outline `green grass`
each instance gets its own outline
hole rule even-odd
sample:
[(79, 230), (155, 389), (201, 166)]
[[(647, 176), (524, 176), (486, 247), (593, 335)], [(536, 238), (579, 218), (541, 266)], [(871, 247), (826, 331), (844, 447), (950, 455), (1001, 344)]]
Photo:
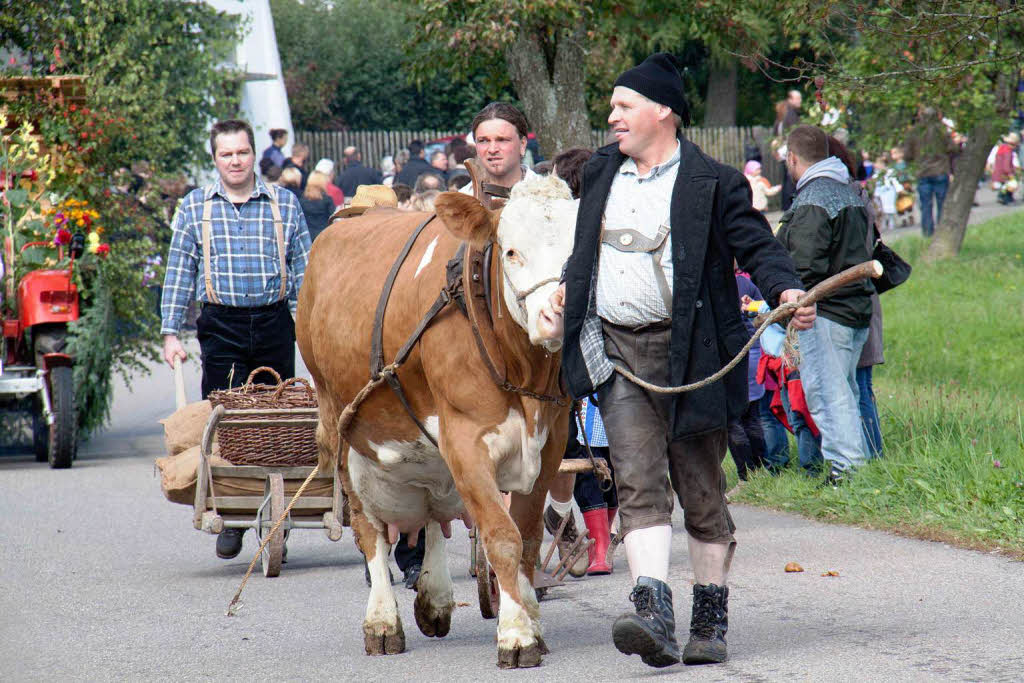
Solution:
[(871, 462), (839, 489), (821, 488), (796, 470), (796, 445), (791, 441), (791, 470), (776, 478), (759, 471), (732, 500), (800, 513), (813, 518), (861, 525), (983, 549), (999, 549), (1024, 560), (1024, 256), (1024, 212), (971, 227), (959, 259), (929, 265), (920, 260), (925, 244), (921, 238), (905, 238), (892, 245), (915, 267), (909, 282), (882, 296), (886, 363), (874, 369), (874, 385), (882, 426), (885, 457)]

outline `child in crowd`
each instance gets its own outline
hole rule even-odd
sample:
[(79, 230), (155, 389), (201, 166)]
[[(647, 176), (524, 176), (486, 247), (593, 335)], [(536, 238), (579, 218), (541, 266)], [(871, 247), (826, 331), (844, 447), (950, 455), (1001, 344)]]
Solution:
[[(750, 471), (764, 466), (765, 441), (760, 418), (760, 400), (764, 393), (764, 387), (755, 380), (760, 359), (760, 348), (754, 344), (748, 353), (748, 406), (740, 417), (729, 422), (727, 426), (728, 447), (735, 463), (740, 480), (746, 481)], [(762, 300), (762, 295), (746, 273), (737, 270), (735, 276), (740, 298), (741, 309), (752, 302)], [(750, 316), (744, 315), (744, 322), (748, 335), (753, 337), (754, 331)]]
[(754, 208), (763, 213), (767, 208), (768, 202), (768, 198), (779, 193), (781, 189), (781, 185), (772, 186), (770, 182), (761, 175), (762, 171), (762, 166), (760, 162), (755, 160), (749, 160), (744, 167), (744, 173), (751, 186), (752, 192), (752, 203)]
[(897, 208), (897, 199), (903, 187), (898, 178), (895, 170), (887, 167), (883, 159), (878, 159), (875, 164), (876, 181), (873, 195), (881, 216), (881, 232), (888, 232), (896, 228)]
[[(594, 472), (576, 474), (573, 495), (582, 515), (590, 537), (596, 542), (590, 547), (587, 575), (611, 574), (613, 570), (612, 557), (615, 548), (612, 544), (612, 531), (618, 508), (617, 495), (613, 480), (607, 491), (602, 490), (601, 481)], [(594, 456), (604, 458), (611, 470), (608, 443), (600, 413), (593, 396), (581, 402), (580, 419), (583, 423), (587, 441)], [(571, 431), (576, 431), (577, 448), (572, 457), (587, 458), (584, 434), (579, 432), (574, 415), (571, 419)]]

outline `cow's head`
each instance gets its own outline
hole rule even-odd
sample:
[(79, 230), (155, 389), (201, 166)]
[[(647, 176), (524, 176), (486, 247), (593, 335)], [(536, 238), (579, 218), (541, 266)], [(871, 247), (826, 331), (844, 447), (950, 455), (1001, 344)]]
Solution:
[(539, 332), (538, 321), (542, 315), (553, 316), (548, 301), (557, 287), (563, 266), (570, 254), (572, 248), (578, 200), (573, 200), (567, 185), (556, 176), (536, 176), (514, 185), (508, 203), (499, 211), (489, 211), (474, 197), (458, 193), (443, 193), (436, 202), (435, 210), (451, 233), (479, 248), (490, 242), (495, 242), (495, 255), (499, 254), (504, 277), (499, 284), (506, 309), (515, 321), (528, 333), (531, 343), (542, 346), (553, 352), (560, 348), (561, 340), (545, 339)]

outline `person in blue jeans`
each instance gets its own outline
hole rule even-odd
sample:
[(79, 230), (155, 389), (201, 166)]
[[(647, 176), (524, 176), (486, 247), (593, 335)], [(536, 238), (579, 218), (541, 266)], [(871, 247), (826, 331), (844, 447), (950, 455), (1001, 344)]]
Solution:
[[(941, 220), (942, 211), (949, 184), (949, 175), (938, 175), (936, 176), (926, 176), (918, 178), (918, 191), (921, 207), (921, 227), (923, 236), (928, 237), (933, 236), (935, 223)], [(933, 197), (935, 205), (935, 214), (933, 219), (932, 204)]]
[[(952, 156), (959, 150), (958, 146), (953, 140), (951, 132), (942, 120), (935, 108), (925, 106), (920, 109), (918, 121), (908, 135), (905, 147), (905, 159), (917, 164), (918, 193), (921, 205), (921, 224), (922, 234), (929, 238), (934, 232), (935, 223), (941, 220), (943, 205), (948, 190)], [(935, 217), (933, 221), (932, 205), (933, 197), (936, 205)]]

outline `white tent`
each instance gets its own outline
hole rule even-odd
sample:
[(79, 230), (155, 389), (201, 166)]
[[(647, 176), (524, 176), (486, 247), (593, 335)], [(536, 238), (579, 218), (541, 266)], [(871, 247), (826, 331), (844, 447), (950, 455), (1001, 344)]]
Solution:
[(243, 117), (253, 126), (258, 156), (271, 144), (268, 131), (272, 128), (285, 128), (290, 135), (285, 150), (285, 156), (289, 155), (294, 134), (272, 18), (269, 0), (205, 0), (208, 4), (217, 10), (245, 16), (247, 33), (236, 49), (235, 66), (243, 70), (245, 74), (240, 107)]

